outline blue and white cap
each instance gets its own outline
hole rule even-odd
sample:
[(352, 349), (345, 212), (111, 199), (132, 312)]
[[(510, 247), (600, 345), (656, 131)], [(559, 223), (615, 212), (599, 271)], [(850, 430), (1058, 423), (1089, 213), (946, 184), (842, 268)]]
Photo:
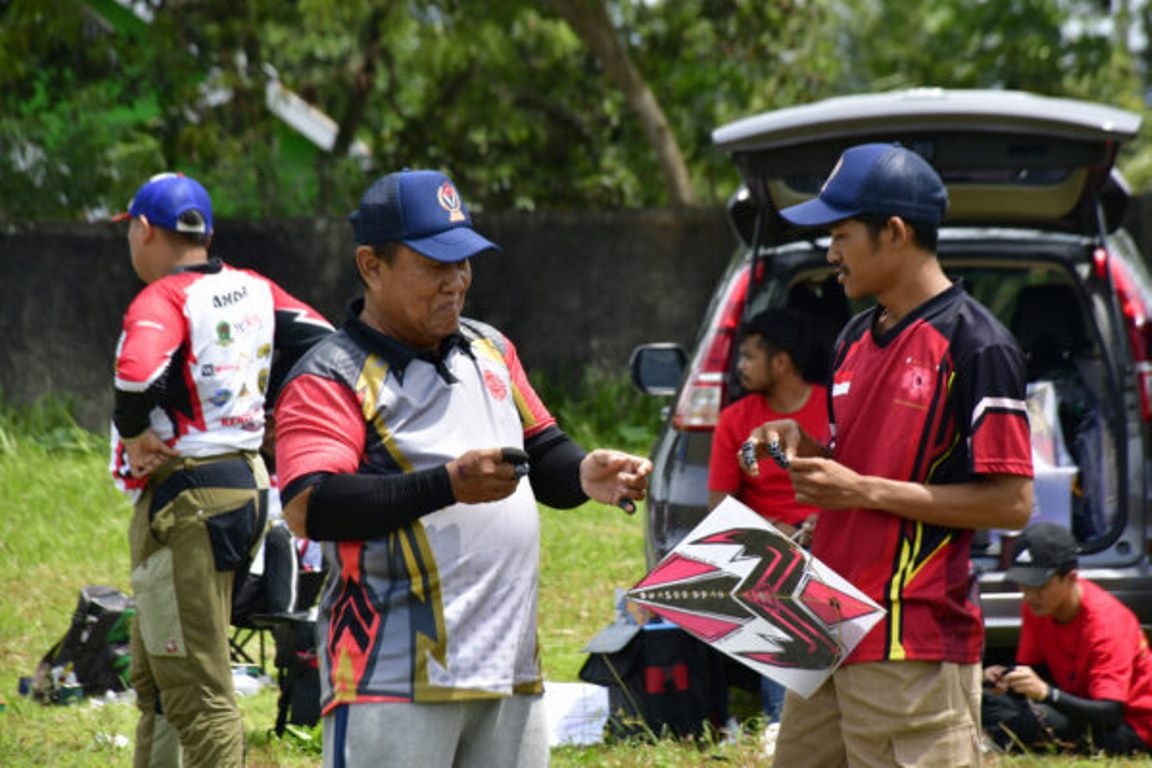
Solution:
[(436, 171), (404, 169), (381, 177), (366, 190), (361, 199), (358, 209), (349, 216), (357, 245), (375, 246), (390, 242), (401, 242), (428, 258), (447, 263), (457, 262), (499, 247), (474, 231), (471, 217), (453, 182), (445, 175)]
[(211, 200), (205, 188), (193, 178), (177, 173), (166, 172), (155, 175), (141, 186), (129, 204), (127, 212), (114, 216), (113, 221), (121, 221), (143, 215), (152, 225), (176, 232), (206, 234), (213, 232)]

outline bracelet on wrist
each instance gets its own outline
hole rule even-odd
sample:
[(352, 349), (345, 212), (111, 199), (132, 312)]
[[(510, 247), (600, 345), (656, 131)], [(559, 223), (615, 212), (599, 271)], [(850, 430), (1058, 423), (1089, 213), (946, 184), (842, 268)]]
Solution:
[(1047, 695), (1043, 702), (1055, 707), (1058, 704), (1060, 696), (1060, 690), (1056, 687), (1050, 685)]

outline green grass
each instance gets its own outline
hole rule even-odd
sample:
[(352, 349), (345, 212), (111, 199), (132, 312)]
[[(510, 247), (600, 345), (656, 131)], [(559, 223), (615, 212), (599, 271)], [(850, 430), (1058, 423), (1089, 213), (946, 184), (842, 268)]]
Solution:
[[(80, 589), (87, 584), (105, 584), (129, 591), (126, 534), (131, 507), (110, 484), (104, 440), (73, 426), (65, 403), (55, 402), (18, 412), (0, 406), (0, 561), (7, 567), (0, 613), (0, 698), (7, 706), (0, 716), (0, 763), (11, 768), (130, 766), (136, 709), (125, 703), (82, 704), (65, 707), (42, 706), (17, 694), (18, 677), (31, 675), (41, 655), (66, 631)], [(591, 503), (574, 510), (542, 510), (543, 527), (540, 632), (547, 680), (574, 682), (585, 655), (579, 650), (614, 614), (614, 589), (631, 586), (644, 575), (642, 516), (628, 517), (617, 509)], [(694, 746), (665, 741), (654, 744), (631, 743), (553, 749), (553, 766), (667, 766), (671, 768), (716, 764), (740, 766), (761, 764), (757, 735), (749, 732), (730, 745)], [(245, 719), (249, 767), (320, 765), (318, 730), (279, 740), (269, 733), (275, 720), (275, 690), (271, 688), (239, 700)], [(587, 423), (635, 427), (635, 433), (617, 431), (602, 443), (620, 446), (622, 438), (652, 428), (646, 414), (639, 425), (629, 421), (626, 393), (604, 386), (612, 395), (585, 401)], [(1140, 762), (1076, 760), (1062, 757), (993, 758), (986, 764), (1005, 767), (1135, 765)], [(580, 400), (560, 397), (558, 413), (580, 411)], [(599, 444), (593, 435), (581, 434), (587, 445)]]

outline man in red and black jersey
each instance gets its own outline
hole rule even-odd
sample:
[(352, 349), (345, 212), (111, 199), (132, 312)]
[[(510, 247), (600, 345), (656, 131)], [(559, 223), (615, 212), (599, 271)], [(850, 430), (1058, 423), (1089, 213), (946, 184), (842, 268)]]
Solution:
[(877, 305), (851, 319), (836, 342), (828, 391), (832, 441), (825, 446), (789, 420), (769, 422), (751, 432), (759, 455), (781, 447), (788, 458), (797, 501), (823, 508), (812, 545), (812, 553), (882, 605), (888, 612), (832, 676), (810, 699), (787, 696), (776, 753), (776, 766), (884, 765), (967, 766), (980, 764), (979, 725), (983, 629), (969, 547), (974, 528), (1023, 528), (1032, 512), (1032, 466), (1022, 355), (1011, 334), (982, 306), (946, 276), (935, 254), (938, 227), (947, 206), (947, 191), (934, 169), (917, 154), (897, 145), (863, 144), (846, 150), (816, 199), (780, 211), (793, 226), (830, 229), (829, 258), (848, 297), (876, 296)]

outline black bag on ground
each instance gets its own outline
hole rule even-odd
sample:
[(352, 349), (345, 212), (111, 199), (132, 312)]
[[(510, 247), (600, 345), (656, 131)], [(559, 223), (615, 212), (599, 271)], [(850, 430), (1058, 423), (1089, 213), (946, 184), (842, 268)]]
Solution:
[(63, 690), (73, 694), (78, 686), (85, 696), (101, 695), (108, 691), (124, 691), (130, 687), (130, 626), (135, 610), (132, 598), (119, 590), (108, 586), (90, 585), (82, 588), (69, 630), (42, 658), (33, 676), (31, 692), (35, 699), (44, 703), (61, 703)]
[(316, 651), (316, 622), (311, 620), (300, 619), (279, 624), (273, 628), (276, 650), (275, 664), (277, 668), (279, 691), (278, 708), (275, 733), (282, 737), (288, 724), (313, 727), (320, 719), (320, 682)]
[(609, 696), (609, 715), (605, 733), (610, 738), (660, 737), (669, 733), (678, 738), (716, 735), (728, 720), (728, 700), (724, 656), (682, 630), (666, 627), (639, 630), (617, 650), (591, 653), (579, 672), (580, 680), (607, 687)]

